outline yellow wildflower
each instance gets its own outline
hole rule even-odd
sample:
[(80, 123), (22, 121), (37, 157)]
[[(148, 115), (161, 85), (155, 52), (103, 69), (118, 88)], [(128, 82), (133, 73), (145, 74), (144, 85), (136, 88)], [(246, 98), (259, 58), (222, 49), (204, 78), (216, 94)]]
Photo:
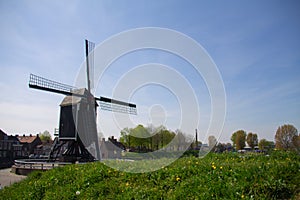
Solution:
[(178, 177), (177, 176), (176, 181), (180, 181), (180, 178)]

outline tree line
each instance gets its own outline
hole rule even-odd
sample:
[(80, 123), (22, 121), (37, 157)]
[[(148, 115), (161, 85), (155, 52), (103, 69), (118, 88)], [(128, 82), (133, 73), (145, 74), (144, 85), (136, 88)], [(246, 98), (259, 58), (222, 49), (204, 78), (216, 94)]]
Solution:
[[(196, 149), (202, 146), (201, 141), (196, 141), (189, 135), (185, 134), (180, 130), (172, 131), (163, 126), (157, 127), (150, 125), (147, 127), (142, 126), (144, 125), (139, 125), (134, 128), (124, 128), (121, 132), (120, 142), (124, 144), (127, 149), (132, 149), (140, 152), (155, 151), (160, 149), (167, 148), (170, 150), (184, 150), (188, 148), (192, 149)], [(248, 134), (246, 131), (242, 130), (235, 131), (231, 136), (232, 146), (230, 142), (226, 144), (218, 143), (215, 136), (208, 136), (208, 147), (214, 151), (221, 152), (234, 149), (239, 150), (244, 149), (247, 143), (250, 148), (253, 149), (257, 147), (261, 150), (267, 150), (271, 148), (281, 149), (288, 150), (295, 150), (300, 151), (300, 137), (297, 130), (294, 126), (289, 124), (286, 124), (279, 127), (278, 128), (275, 134), (275, 142), (264, 139), (259, 139), (257, 133), (249, 132)]]
[(300, 135), (298, 135), (298, 132), (296, 128), (292, 125), (288, 124), (284, 124), (284, 125), (278, 127), (278, 128), (275, 134), (275, 144), (273, 141), (269, 141), (265, 139), (260, 139), (262, 140), (258, 141), (258, 135), (255, 133), (249, 132), (248, 134), (243, 130), (239, 130), (233, 133), (231, 137), (231, 140), (235, 149), (237, 150), (241, 150), (242, 149), (246, 146), (246, 141), (248, 145), (248, 146), (252, 148), (252, 149), (256, 146), (258, 146), (260, 150), (265, 150), (272, 147), (274, 145), (276, 149), (287, 150), (292, 150), (299, 151), (300, 149)]
[[(179, 129), (172, 131), (163, 126), (155, 127), (152, 124), (145, 128), (143, 125), (139, 125), (134, 128), (124, 128), (121, 132), (120, 141), (124, 144), (127, 149), (133, 149), (141, 152), (154, 151), (165, 148), (172, 150), (182, 151), (188, 149), (186, 148), (196, 149), (201, 147), (202, 143), (201, 141), (196, 141), (191, 136), (184, 133)], [(218, 152), (222, 152), (227, 150), (231, 150), (232, 147), (237, 150), (243, 149), (247, 143), (250, 148), (253, 149), (257, 147), (261, 150), (267, 150), (275, 147), (276, 149), (300, 151), (300, 136), (297, 129), (292, 124), (285, 124), (277, 128), (274, 139), (275, 142), (264, 139), (258, 139), (258, 134), (251, 132), (247, 133), (246, 131), (242, 130), (235, 131), (231, 136), (232, 146), (230, 142), (226, 144), (218, 143), (217, 139), (212, 135), (208, 137), (208, 145), (211, 150)], [(52, 139), (49, 131), (44, 131), (43, 133), (39, 133), (40, 139), (43, 141), (49, 141)]]
[(134, 128), (125, 128), (121, 131), (120, 142), (124, 144), (127, 149), (136, 150), (134, 151), (143, 152), (154, 151), (165, 148), (169, 150), (175, 150), (179, 151), (184, 150), (188, 147), (191, 142), (191, 138), (178, 129), (174, 131), (169, 130), (163, 126), (155, 127), (151, 125), (144, 127), (143, 125), (139, 125)]

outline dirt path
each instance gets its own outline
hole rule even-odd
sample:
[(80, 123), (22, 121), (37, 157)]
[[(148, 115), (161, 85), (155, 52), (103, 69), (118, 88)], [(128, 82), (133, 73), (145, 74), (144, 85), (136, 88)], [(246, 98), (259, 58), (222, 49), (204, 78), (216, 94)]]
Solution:
[(26, 176), (18, 175), (15, 174), (10, 172), (12, 170), (9, 168), (5, 169), (1, 169), (0, 172), (0, 183), (2, 188), (6, 186), (9, 186), (14, 183), (17, 182), (21, 181), (22, 179), (26, 178)]

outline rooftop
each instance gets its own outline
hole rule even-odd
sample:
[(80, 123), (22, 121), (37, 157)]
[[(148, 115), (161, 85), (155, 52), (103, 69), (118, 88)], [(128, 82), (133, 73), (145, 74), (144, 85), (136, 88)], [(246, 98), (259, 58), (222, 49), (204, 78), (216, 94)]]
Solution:
[(24, 136), (26, 135), (21, 136), (17, 136), (17, 137), (21, 143), (32, 143), (35, 139), (39, 137), (38, 135), (34, 136), (30, 134), (29, 136)]

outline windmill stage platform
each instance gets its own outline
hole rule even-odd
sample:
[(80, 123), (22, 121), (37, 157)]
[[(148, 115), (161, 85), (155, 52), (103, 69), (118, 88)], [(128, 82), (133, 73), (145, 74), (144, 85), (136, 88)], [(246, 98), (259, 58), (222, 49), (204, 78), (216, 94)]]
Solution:
[(11, 172), (19, 175), (23, 175), (27, 176), (29, 174), (34, 171), (46, 171), (57, 167), (61, 167), (66, 165), (73, 164), (69, 162), (49, 162), (48, 160), (44, 159), (23, 159), (21, 160), (15, 160), (14, 164), (11, 168)]

